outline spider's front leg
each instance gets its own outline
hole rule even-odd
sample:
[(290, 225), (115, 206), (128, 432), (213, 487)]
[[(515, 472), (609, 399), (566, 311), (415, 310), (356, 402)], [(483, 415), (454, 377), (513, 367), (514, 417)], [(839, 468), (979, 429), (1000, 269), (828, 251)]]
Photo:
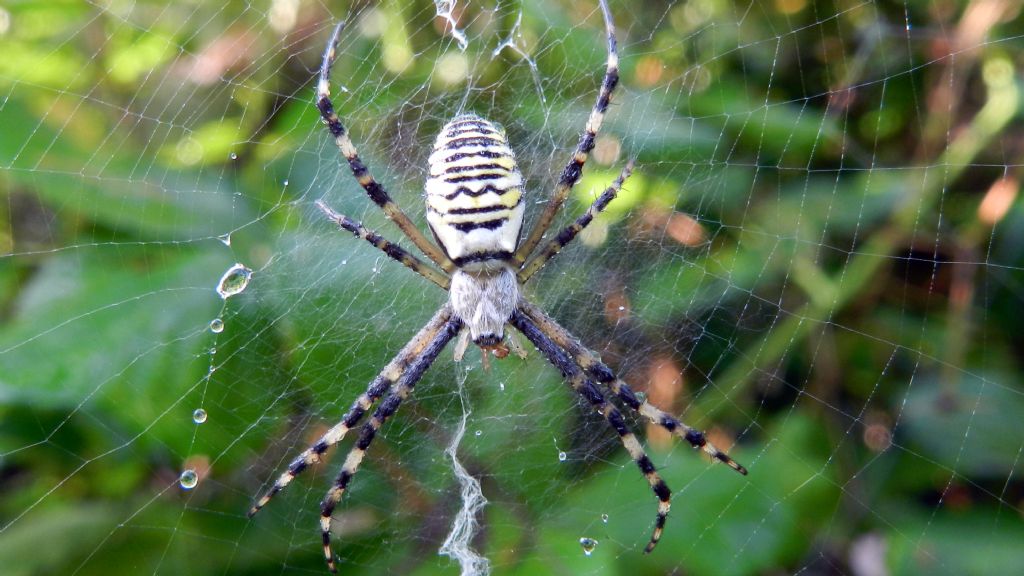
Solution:
[(369, 385), (364, 393), (359, 396), (339, 423), (326, 432), (318, 441), (295, 458), (274, 484), (248, 511), (248, 517), (254, 516), (277, 494), (291, 483), (296, 476), (321, 459), (322, 455), (332, 446), (338, 443), (346, 436), (347, 432), (357, 424), (376, 401), (407, 373), (409, 366), (429, 348), (438, 338), (446, 324), (452, 321), (450, 308), (445, 306), (413, 338)]
[(520, 303), (520, 310), (539, 327), (544, 334), (572, 356), (573, 360), (597, 381), (609, 387), (613, 393), (632, 409), (654, 423), (683, 439), (696, 449), (701, 449), (714, 459), (724, 463), (741, 474), (747, 475), (747, 469), (735, 461), (727, 454), (708, 441), (704, 433), (689, 426), (643, 399), (639, 399), (627, 384), (619, 378), (615, 374), (608, 366), (601, 362), (600, 358), (585, 347), (570, 333), (536, 306), (524, 300)]
[(654, 466), (636, 437), (629, 429), (620, 411), (602, 395), (592, 380), (588, 378), (566, 352), (544, 333), (538, 325), (519, 308), (513, 314), (509, 322), (537, 347), (553, 365), (557, 367), (575, 391), (588, 401), (605, 419), (619, 436), (620, 440), (649, 483), (659, 502), (655, 526), (648, 544), (645, 549), (645, 553), (651, 552), (660, 540), (670, 507), (671, 491), (658, 474)]
[(368, 422), (363, 425), (359, 438), (347, 455), (341, 470), (332, 487), (322, 500), (320, 522), (323, 547), (326, 562), (331, 572), (337, 571), (330, 545), (330, 534), (333, 511), (343, 495), (352, 478), (356, 473), (367, 450), (381, 427), (398, 409), (401, 403), (412, 391), (414, 387), (444, 348), (458, 333), (463, 325), (461, 320), (452, 315), (450, 306), (445, 305), (430, 324), (440, 321), (441, 326), (425, 344), (417, 356), (403, 358), (402, 374), (397, 379), (391, 392), (379, 405)]

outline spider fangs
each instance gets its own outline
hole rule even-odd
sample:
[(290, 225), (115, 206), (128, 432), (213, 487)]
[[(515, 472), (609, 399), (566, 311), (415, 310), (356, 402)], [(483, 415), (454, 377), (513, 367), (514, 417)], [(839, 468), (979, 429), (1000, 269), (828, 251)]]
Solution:
[(617, 407), (604, 394), (611, 393), (626, 407), (744, 475), (748, 471), (708, 441), (705, 435), (637, 396), (599, 357), (521, 294), (520, 287), (577, 236), (615, 197), (634, 167), (629, 161), (616, 179), (577, 220), (540, 245), (573, 186), (578, 183), (618, 81), (618, 57), (612, 16), (605, 0), (599, 0), (607, 35), (607, 65), (598, 95), (572, 157), (563, 169), (549, 202), (526, 238), (519, 242), (524, 212), (524, 182), (502, 128), (474, 114), (459, 115), (441, 129), (429, 159), (429, 176), (426, 183), (427, 219), (437, 244), (428, 241), (365, 166), (330, 100), (329, 77), (343, 23), (336, 28), (325, 52), (317, 88), (317, 107), (354, 177), (383, 212), (438, 269), (318, 200), (317, 207), (338, 226), (363, 239), (449, 293), (449, 300), (367, 387), (337, 424), (297, 457), (248, 512), (252, 517), (306, 468), (319, 461), (326, 450), (343, 439), (376, 404), (321, 504), (320, 524), (324, 556), (330, 570), (337, 570), (330, 546), (332, 515), (380, 428), (393, 415), (446, 345), (465, 328), (477, 346), (502, 358), (508, 351), (504, 344), (506, 324), (523, 334), (561, 373), (571, 388), (605, 418), (659, 499), (655, 526), (644, 552), (652, 551), (660, 539), (670, 506), (671, 493)]

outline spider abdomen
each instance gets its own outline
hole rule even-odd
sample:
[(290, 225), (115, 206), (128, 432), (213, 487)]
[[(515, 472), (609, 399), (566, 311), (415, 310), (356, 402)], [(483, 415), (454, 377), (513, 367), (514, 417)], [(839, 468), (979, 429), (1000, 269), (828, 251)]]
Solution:
[(437, 138), (429, 161), (429, 176), (426, 183), (427, 220), (439, 244), (456, 265), (467, 270), (492, 270), (505, 265), (516, 249), (523, 220), (524, 207), (522, 203), (523, 181), (514, 156), (503, 131), (499, 126), (478, 116), (470, 114), (458, 116), (444, 126)]

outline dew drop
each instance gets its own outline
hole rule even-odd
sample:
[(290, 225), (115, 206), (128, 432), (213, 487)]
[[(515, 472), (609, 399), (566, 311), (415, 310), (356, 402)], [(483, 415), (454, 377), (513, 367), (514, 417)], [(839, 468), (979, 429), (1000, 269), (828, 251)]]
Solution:
[(564, 451), (560, 451), (558, 454), (558, 460), (562, 462), (566, 461), (567, 459), (567, 455)]
[(289, 185), (289, 181), (288, 179), (284, 179), (283, 182), (283, 186), (287, 186)]
[(476, 430), (475, 432), (475, 436), (480, 437), (482, 435), (482, 431), (480, 430)]
[(224, 273), (219, 282), (217, 287), (217, 291), (224, 300), (243, 291), (247, 286), (251, 277), (252, 270), (240, 263), (236, 263)]
[(220, 242), (226, 246), (231, 246), (231, 235), (229, 234), (226, 234), (222, 235), (217, 237), (217, 238)]
[(505, 384), (506, 383), (503, 382), (499, 383), (499, 387), (500, 391), (504, 392), (505, 390)]
[(219, 333), (223, 332), (224, 328), (224, 321), (220, 318), (216, 318), (211, 320), (209, 324), (209, 328), (211, 332), (215, 333)]
[(237, 153), (236, 153), (232, 151), (229, 155), (229, 158), (232, 160), (236, 160), (238, 157)]
[(602, 514), (601, 517), (602, 522), (604, 523), (608, 523), (609, 518), (608, 514)]
[(623, 311), (625, 310), (625, 306), (619, 306), (618, 309), (618, 311)]
[(198, 483), (198, 475), (193, 469), (186, 469), (181, 474), (179, 478), (179, 483), (182, 488), (186, 490), (192, 490)]
[(206, 422), (208, 415), (206, 411), (202, 408), (198, 408), (194, 411), (192, 416), (194, 423), (199, 424)]
[(594, 539), (587, 537), (583, 537), (579, 539), (579, 541), (585, 555), (590, 556), (598, 545), (598, 541)]

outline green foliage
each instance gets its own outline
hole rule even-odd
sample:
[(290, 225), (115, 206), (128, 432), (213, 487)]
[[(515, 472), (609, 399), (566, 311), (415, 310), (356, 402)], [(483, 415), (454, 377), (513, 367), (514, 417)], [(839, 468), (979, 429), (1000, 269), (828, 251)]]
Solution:
[[(642, 555), (656, 500), (601, 418), (591, 414), (537, 353), (480, 368), (476, 349), (457, 367), (446, 352), (379, 439), (341, 508), (335, 547), (345, 573), (451, 574), (458, 568), (436, 553), (458, 505), (458, 489), (444, 452), (466, 401), (472, 412), (458, 454), (488, 498), (475, 548), (488, 556), (495, 574), (745, 574), (843, 572), (875, 559), (893, 574), (1011, 573), (1023, 564), (1020, 477), (1022, 390), (1019, 271), (1024, 267), (1024, 209), (1012, 202), (994, 221), (979, 211), (999, 178), (1019, 179), (1023, 21), (1010, 2), (990, 2), (1002, 14), (960, 47), (971, 6), (915, 0), (890, 6), (780, 0), (741, 7), (725, 0), (616, 4), (623, 77), (596, 151), (566, 210), (579, 214), (634, 155), (639, 169), (607, 212), (526, 291), (641, 390), (657, 394), (655, 362), (678, 366), (670, 408), (711, 436), (751, 470), (746, 478), (707, 463), (678, 442), (648, 441), (652, 457), (676, 494), (664, 539), (654, 554)], [(17, 2), (0, 8), (0, 568), (4, 574), (273, 574), (321, 571), (316, 506), (344, 452), (299, 480), (255, 520), (243, 513), (268, 480), (339, 415), (445, 298), (442, 292), (321, 219), (312, 202), (320, 198), (396, 240), (399, 234), (368, 203), (321, 128), (311, 86), (331, 21), (321, 3), (301, 3), (289, 29), (249, 2)], [(427, 2), (356, 6), (331, 88), (366, 161), (418, 223), (425, 152), (439, 126), (463, 104), (505, 125), (537, 199), (551, 189), (591, 106), (605, 47), (593, 3), (529, 1), (519, 6), (462, 4), (471, 47), (460, 52)], [(236, 261), (255, 270), (247, 291), (222, 301), (215, 282)], [(199, 487), (184, 491), (177, 482), (185, 467), (199, 472)], [(515, 49), (492, 50), (508, 37), (532, 59), (535, 71)], [(197, 406), (209, 413), (205, 424), (190, 421)], [(581, 550), (580, 537), (599, 542), (590, 555)]]

